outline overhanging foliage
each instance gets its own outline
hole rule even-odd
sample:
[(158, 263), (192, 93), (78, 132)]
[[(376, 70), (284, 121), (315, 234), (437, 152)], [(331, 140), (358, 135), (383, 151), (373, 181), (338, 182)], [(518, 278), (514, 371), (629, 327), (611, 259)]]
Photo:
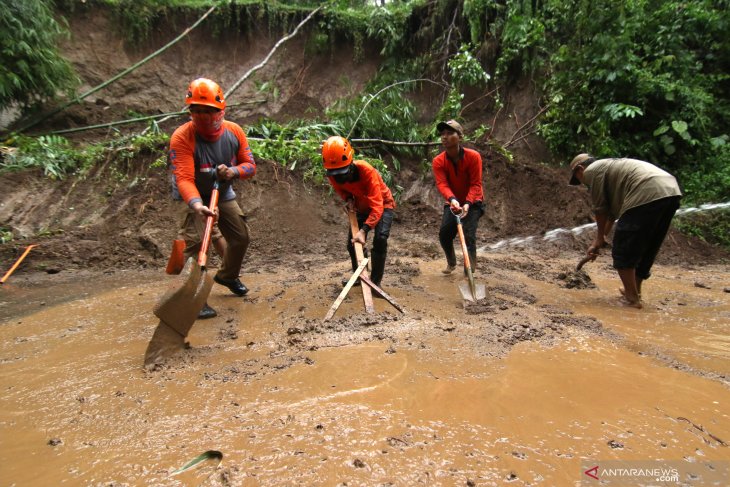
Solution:
[(57, 47), (58, 38), (66, 32), (55, 19), (48, 0), (3, 0), (0, 10), (0, 111), (15, 103), (25, 106), (55, 97), (58, 91), (70, 91), (78, 80), (69, 64), (58, 52)]

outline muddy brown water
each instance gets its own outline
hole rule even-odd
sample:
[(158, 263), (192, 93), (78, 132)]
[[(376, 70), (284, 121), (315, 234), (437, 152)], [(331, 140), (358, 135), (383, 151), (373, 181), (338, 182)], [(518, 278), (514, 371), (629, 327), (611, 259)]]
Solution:
[[(496, 253), (485, 256), (494, 264), (477, 277), (487, 285), (490, 301), (477, 311), (463, 307), (457, 285), (462, 276), (441, 276), (441, 262), (401, 259), (391, 264), (384, 286), (408, 311), (402, 316), (377, 299), (375, 316), (364, 316), (356, 288), (329, 324), (320, 321), (337, 295), (347, 263), (328, 263), (315, 274), (275, 268), (243, 277), (252, 294), (241, 300), (217, 285), (209, 300), (221, 315), (195, 324), (189, 337), (191, 348), (154, 370), (143, 370), (142, 357), (157, 321), (150, 310), (169, 279), (155, 272), (71, 279), (56, 287), (51, 278), (31, 288), (20, 275), (15, 284), (0, 290), (0, 477), (2, 485), (466, 485), (580, 485), (584, 462), (659, 460), (680, 462), (700, 477), (695, 486), (719, 474), (721, 485), (730, 485), (730, 294), (723, 291), (730, 281), (727, 265), (690, 270), (660, 265), (645, 288), (643, 311), (615, 306), (617, 281), (606, 263), (590, 263), (585, 267), (596, 288), (565, 289), (554, 275), (575, 262), (544, 263), (535, 257)], [(171, 473), (207, 449), (223, 452), (223, 462), (175, 476)]]

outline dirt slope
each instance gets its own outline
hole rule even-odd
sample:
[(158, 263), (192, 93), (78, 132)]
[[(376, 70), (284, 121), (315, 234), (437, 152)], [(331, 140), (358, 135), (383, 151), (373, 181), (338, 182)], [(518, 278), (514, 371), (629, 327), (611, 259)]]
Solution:
[[(331, 322), (321, 320), (339, 293), (349, 265), (345, 249), (346, 221), (332, 192), (284, 168), (287, 161), (259, 161), (256, 178), (235, 184), (238, 200), (248, 217), (253, 239), (241, 273), (251, 292), (242, 299), (215, 285), (208, 299), (219, 316), (194, 325), (188, 349), (149, 370), (142, 368), (144, 352), (158, 321), (151, 312), (164, 287), (177, 283), (163, 272), (182, 204), (171, 200), (166, 169), (153, 164), (164, 147), (124, 164), (111, 158), (83, 179), (52, 181), (35, 171), (0, 176), (0, 226), (13, 229), (15, 240), (0, 246), (0, 263), (7, 268), (29, 242), (39, 244), (0, 292), (0, 435), (19, 440), (1, 453), (18, 461), (5, 462), (1, 476), (18, 485), (218, 485), (222, 486), (303, 484), (310, 485), (575, 485), (584, 459), (684, 458), (694, 479), (727, 465), (729, 370), (726, 325), (730, 312), (727, 265), (702, 265), (728, 259), (728, 254), (672, 231), (660, 256), (659, 265), (642, 310), (617, 308), (616, 278), (607, 255), (587, 266), (588, 275), (571, 272), (592, 233), (546, 241), (540, 238), (549, 229), (574, 227), (590, 221), (586, 190), (567, 186), (567, 171), (545, 164), (549, 157), (538, 139), (531, 137), (515, 145), (511, 162), (494, 153), (483, 140), (475, 146), (483, 155), (486, 210), (477, 239), (486, 246), (507, 238), (534, 236), (533, 241), (480, 253), (476, 277), (487, 286), (487, 300), (465, 306), (457, 289), (462, 274), (442, 275), (443, 260), (437, 237), (442, 203), (427, 167), (433, 153), (403, 163), (394, 181), (401, 188), (383, 285), (407, 311), (401, 315), (378, 299), (375, 314), (365, 315), (358, 293), (351, 293)], [(130, 111), (178, 110), (181, 91), (191, 77), (204, 74), (228, 83), (259, 61), (277, 39), (262, 30), (217, 42), (202, 30), (158, 60), (44, 126), (62, 128), (123, 118)], [(265, 103), (228, 111), (228, 117), (245, 125), (261, 115), (284, 119), (324, 108), (335, 97), (358, 92), (379, 66), (374, 55), (362, 62), (305, 55), (306, 40), (299, 39), (279, 53), (258, 79), (276, 79), (280, 96), (264, 93)], [(73, 36), (65, 47), (89, 87), (99, 83), (163, 44), (183, 27), (158, 32), (144, 48), (129, 51), (104, 13), (81, 10), (71, 21)], [(467, 113), (467, 130), (496, 122), (493, 137), (504, 143), (537, 111), (529, 84), (512, 88), (499, 115), (476, 102)], [(199, 473), (198, 481), (172, 476), (176, 468), (211, 447), (225, 454), (225, 463)], [(233, 102), (257, 99), (256, 83), (247, 83)], [(75, 142), (107, 136), (99, 130), (74, 137)], [(418, 117), (433, 116), (427, 92)], [(162, 128), (172, 132), (179, 119)]]
[[(170, 200), (166, 169), (151, 166), (158, 154), (144, 154), (127, 164), (111, 158), (82, 180), (50, 181), (39, 173), (9, 174), (0, 179), (0, 223), (14, 232), (15, 240), (0, 247), (2, 262), (11, 262), (28, 243), (41, 243), (19, 272), (82, 269), (162, 268), (176, 231), (179, 205)], [(181, 107), (181, 94), (192, 77), (203, 75), (219, 80), (225, 88), (262, 60), (283, 33), (270, 31), (267, 26), (224, 36), (213, 36), (203, 25), (184, 40), (149, 63), (39, 127), (39, 131), (124, 119), (132, 112), (149, 113), (174, 111)], [(511, 163), (491, 150), (483, 140), (477, 144), (485, 162), (484, 181), (487, 211), (478, 236), (483, 245), (508, 237), (539, 235), (550, 229), (580, 225), (590, 221), (585, 190), (566, 186), (566, 171), (543, 164), (548, 156), (540, 140), (532, 136), (512, 146), (516, 158)], [(283, 169), (288, 161), (260, 161), (256, 179), (238, 184), (239, 201), (248, 215), (254, 237), (247, 265), (260, 266), (265, 262), (289, 260), (303, 252), (323, 254), (342, 251), (345, 225), (328, 189), (303, 182), (301, 174)], [(281, 119), (304, 116), (329, 104), (336, 98), (358, 93), (378, 68), (378, 55), (367, 51), (363, 60), (355, 60), (350, 46), (337, 46), (337, 58), (330, 53), (314, 54), (308, 50), (307, 31), (283, 45), (269, 63), (227, 100), (231, 104), (260, 100), (257, 104), (229, 108), (227, 117), (244, 124), (263, 116)], [(134, 49), (124, 42), (106, 9), (81, 7), (68, 21), (72, 35), (62, 48), (84, 80), (83, 90), (106, 80), (171, 40), (196, 18), (179, 18), (154, 32), (149, 40)], [(441, 202), (427, 168), (434, 149), (421, 160), (404, 161), (394, 183), (402, 187), (394, 233), (413, 241), (395, 252), (419, 254), (409, 247), (423, 245), (431, 257), (439, 256), (436, 237)], [(506, 95), (504, 108), (495, 115), (477, 101), (465, 113), (467, 129), (494, 123), (493, 138), (504, 143), (536, 112), (535, 96), (529, 83), (521, 83)], [(725, 255), (720, 250), (672, 233), (661, 259), (674, 262), (715, 260)], [(75, 142), (111, 137), (104, 129), (73, 135)], [(422, 102), (419, 117), (433, 112), (431, 92), (414, 98)], [(582, 242), (563, 239), (561, 245), (570, 252), (584, 249), (585, 237)], [(277, 87), (276, 97), (271, 90), (258, 90), (264, 80)], [(171, 132), (182, 120), (169, 121), (162, 129)], [(144, 126), (124, 126), (122, 131), (139, 131)]]

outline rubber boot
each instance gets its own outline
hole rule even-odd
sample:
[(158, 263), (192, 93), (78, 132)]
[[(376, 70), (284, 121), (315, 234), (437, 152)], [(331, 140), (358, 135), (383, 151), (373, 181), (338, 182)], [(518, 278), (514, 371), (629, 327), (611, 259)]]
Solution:
[(370, 277), (374, 284), (380, 286), (384, 274), (384, 270), (386, 259), (386, 254), (373, 250), (371, 253), (371, 257), (372, 271)]
[(198, 319), (208, 319), (213, 318), (217, 316), (217, 312), (211, 307), (206, 302), (203, 307), (198, 314)]

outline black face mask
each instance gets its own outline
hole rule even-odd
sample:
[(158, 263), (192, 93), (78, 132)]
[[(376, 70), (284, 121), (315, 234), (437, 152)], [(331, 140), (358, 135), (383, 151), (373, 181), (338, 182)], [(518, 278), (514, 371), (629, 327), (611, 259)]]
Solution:
[(342, 174), (340, 174), (333, 176), (333, 178), (338, 184), (342, 184), (353, 181), (352, 180), (353, 170), (353, 166), (352, 163), (349, 167), (348, 165), (348, 171)]
[(348, 173), (342, 174), (337, 175), (333, 176), (334, 181), (338, 183), (339, 184), (343, 184), (348, 182), (350, 177), (349, 172)]

